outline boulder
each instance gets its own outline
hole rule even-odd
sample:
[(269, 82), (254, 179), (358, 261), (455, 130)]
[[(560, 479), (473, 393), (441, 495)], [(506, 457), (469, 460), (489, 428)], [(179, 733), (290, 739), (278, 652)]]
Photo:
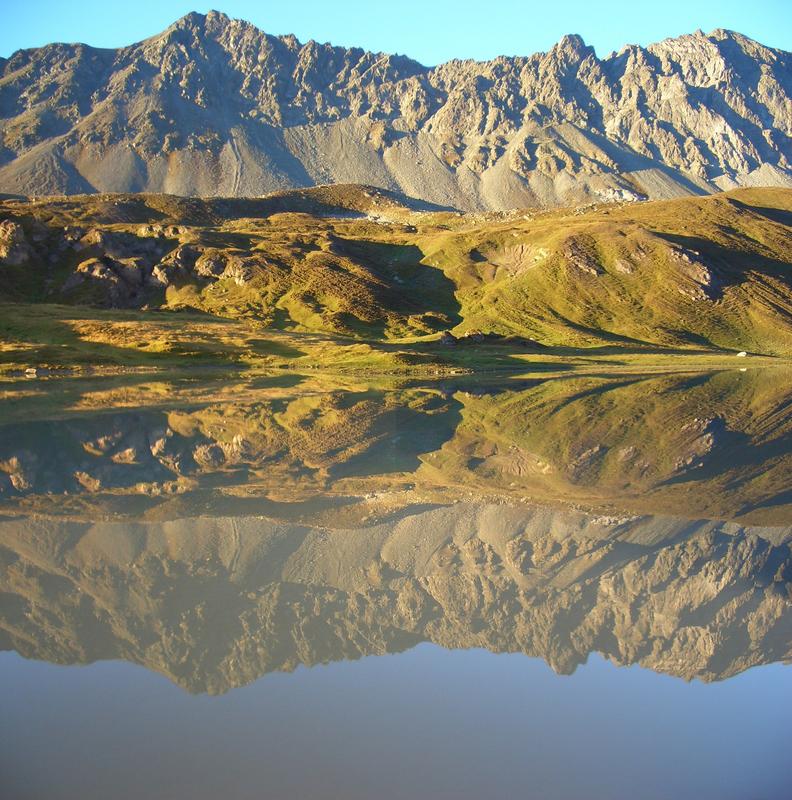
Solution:
[(194, 263), (194, 272), (197, 276), (208, 279), (216, 279), (220, 277), (226, 269), (228, 262), (228, 257), (223, 253), (216, 251), (204, 251), (197, 259)]
[(0, 261), (9, 266), (20, 266), (29, 262), (34, 255), (33, 249), (28, 242), (22, 225), (13, 220), (7, 219), (0, 222)]
[(695, 300), (714, 300), (721, 294), (721, 283), (716, 274), (713, 266), (706, 262), (702, 255), (697, 251), (684, 248), (673, 248), (671, 255), (672, 259), (678, 266), (683, 275), (691, 280), (684, 285), (679, 287), (679, 292), (685, 296)]
[(67, 293), (87, 284), (100, 291), (104, 296), (104, 303), (111, 307), (128, 307), (137, 305), (141, 298), (140, 292), (145, 280), (145, 269), (132, 260), (125, 262), (117, 262), (107, 258), (88, 258), (81, 262), (61, 287)]
[(141, 258), (146, 258), (151, 266), (162, 257), (168, 248), (168, 243), (164, 240), (141, 237), (130, 233), (95, 229), (90, 229), (76, 242), (75, 249), (81, 252), (88, 251), (97, 257), (106, 256), (119, 260), (136, 257)]
[(139, 227), (137, 231), (138, 237), (147, 238), (177, 238), (186, 230), (180, 226), (171, 225), (166, 226), (151, 224), (144, 224)]
[(142, 287), (146, 280), (148, 272), (146, 264), (140, 258), (130, 258), (114, 262), (113, 269), (120, 278), (132, 287)]
[(570, 266), (584, 273), (594, 276), (598, 276), (603, 274), (604, 270), (596, 257), (580, 242), (574, 238), (570, 238), (565, 243), (562, 249), (562, 254)]
[(250, 282), (253, 278), (259, 265), (255, 259), (235, 258), (230, 258), (224, 271), (221, 277), (232, 279), (237, 285), (242, 286)]

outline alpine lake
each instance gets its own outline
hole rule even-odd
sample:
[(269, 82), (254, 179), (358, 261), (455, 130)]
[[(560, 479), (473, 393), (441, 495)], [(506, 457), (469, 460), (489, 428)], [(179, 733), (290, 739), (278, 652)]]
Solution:
[(6, 379), (0, 386), (0, 781), (9, 800), (63, 799), (456, 798), (780, 800), (792, 796), (792, 376), (784, 367), (611, 374), (590, 370), (545, 377), (451, 376), (422, 381), (215, 372)]

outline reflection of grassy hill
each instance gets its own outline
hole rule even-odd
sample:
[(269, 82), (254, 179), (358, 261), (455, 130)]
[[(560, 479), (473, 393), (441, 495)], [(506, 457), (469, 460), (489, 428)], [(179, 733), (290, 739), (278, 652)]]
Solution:
[(295, 376), (202, 383), (191, 380), (85, 384), (69, 380), (60, 404), (46, 394), (47, 383), (20, 383), (3, 403), (7, 423), (0, 428), (0, 490), (8, 507), (81, 515), (146, 513), (169, 518), (201, 507), (206, 514), (263, 513), (316, 520), (313, 512), (342, 503), (335, 513), (350, 521), (394, 512), (409, 502), (443, 502), (470, 494), (566, 504), (572, 502), (608, 510), (730, 519), (737, 517), (774, 525), (792, 519), (788, 480), (792, 465), (791, 381), (785, 369), (649, 377), (577, 375), (488, 387), (441, 382), (430, 388), (331, 386), (318, 376), (295, 383)]
[(716, 372), (715, 374), (642, 378), (575, 377), (535, 383), (530, 389), (463, 397), (463, 418), (454, 437), (435, 453), (424, 458), (428, 478), (461, 486), (473, 485), (530, 497), (613, 504), (614, 508), (727, 518), (750, 513), (754, 519), (789, 519), (792, 500), (787, 486), (792, 469), (792, 382), (787, 371)]
[(271, 501), (301, 500), (324, 491), (337, 494), (336, 483), (344, 480), (372, 488), (405, 483), (420, 464), (420, 455), (439, 448), (453, 433), (459, 421), (458, 402), (434, 390), (373, 391), (364, 389), (318, 391), (316, 387), (275, 389), (269, 392), (249, 387), (215, 387), (200, 404), (183, 405), (188, 394), (200, 394), (198, 387), (185, 386), (181, 399), (164, 385), (153, 385), (134, 392), (131, 387), (113, 398), (123, 406), (114, 410), (98, 409), (91, 413), (60, 410), (56, 418), (17, 420), (0, 428), (0, 497), (21, 502), (24, 507), (54, 510), (65, 513), (141, 513), (150, 509), (206, 504), (208, 513), (225, 505), (224, 497), (243, 497), (269, 510)]
[[(359, 187), (329, 187), (249, 200), (189, 199), (155, 195), (99, 196), (0, 203), (0, 216), (22, 226), (5, 229), (2, 299), (16, 304), (3, 308), (4, 361), (50, 363), (81, 360), (87, 363), (154, 364), (198, 359), (238, 363), (268, 363), (280, 354), (287, 363), (298, 356), (278, 349), (283, 345), (322, 363), (401, 370), (479, 366), (520, 357), (520, 347), (475, 346), (464, 354), (429, 344), (441, 330), (478, 331), (531, 338), (555, 347), (552, 354), (569, 355), (563, 348), (738, 350), (792, 355), (791, 190), (742, 190), (719, 196), (576, 210), (466, 216), (435, 209), (417, 209), (396, 196)], [(63, 303), (130, 309), (100, 312), (64, 311)], [(369, 349), (362, 355), (351, 350), (338, 357), (339, 345)], [(25, 303), (59, 303), (26, 313)], [(203, 316), (162, 314), (174, 310), (202, 312)], [(398, 340), (401, 352), (395, 355), (384, 346)]]

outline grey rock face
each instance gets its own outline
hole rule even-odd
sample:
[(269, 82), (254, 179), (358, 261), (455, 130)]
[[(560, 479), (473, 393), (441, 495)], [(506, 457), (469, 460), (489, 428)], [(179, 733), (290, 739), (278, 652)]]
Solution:
[(24, 230), (20, 224), (11, 220), (5, 220), (0, 223), (0, 262), (12, 266), (18, 266), (26, 263), (32, 257), (32, 250), (27, 240)]
[(665, 197), (749, 185), (792, 185), (792, 56), (729, 31), (699, 32), (645, 47), (628, 46), (602, 60), (577, 36), (566, 36), (547, 53), (482, 62), (454, 61), (429, 69), (407, 58), (269, 36), (248, 23), (214, 12), (186, 16), (160, 35), (117, 51), (59, 44), (18, 52), (0, 64), (0, 191), (36, 194), (123, 191), (152, 191), (191, 195), (259, 195), (276, 189), (325, 183), (366, 183), (400, 191), (436, 203), (471, 209)]

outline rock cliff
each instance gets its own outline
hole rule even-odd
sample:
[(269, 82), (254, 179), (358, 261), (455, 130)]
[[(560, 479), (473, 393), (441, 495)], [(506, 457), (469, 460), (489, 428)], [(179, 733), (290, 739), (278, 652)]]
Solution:
[(731, 31), (698, 32), (645, 47), (629, 46), (602, 59), (578, 36), (566, 36), (548, 52), (525, 57), (501, 57), (488, 62), (454, 61), (430, 69), (408, 58), (267, 35), (249, 23), (212, 12), (185, 16), (159, 35), (116, 51), (62, 43), (18, 52), (0, 62), (0, 191), (29, 194), (128, 191), (168, 192), (186, 195), (259, 195), (276, 189), (331, 183), (364, 183), (401, 191), (424, 200), (465, 209), (494, 209), (600, 200), (659, 198), (751, 185), (792, 185), (792, 61), (789, 53), (769, 48)]

